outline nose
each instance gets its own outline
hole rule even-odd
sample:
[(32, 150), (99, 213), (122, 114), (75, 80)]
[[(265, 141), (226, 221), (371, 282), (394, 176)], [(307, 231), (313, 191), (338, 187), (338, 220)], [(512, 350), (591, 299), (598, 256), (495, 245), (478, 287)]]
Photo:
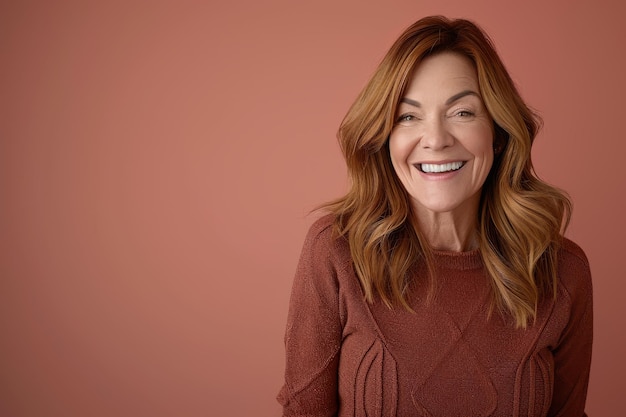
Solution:
[(440, 150), (453, 145), (454, 143), (454, 137), (447, 129), (444, 121), (438, 118), (433, 118), (433, 119), (425, 123), (424, 126), (423, 134), (420, 140), (420, 143), (423, 148), (433, 150)]

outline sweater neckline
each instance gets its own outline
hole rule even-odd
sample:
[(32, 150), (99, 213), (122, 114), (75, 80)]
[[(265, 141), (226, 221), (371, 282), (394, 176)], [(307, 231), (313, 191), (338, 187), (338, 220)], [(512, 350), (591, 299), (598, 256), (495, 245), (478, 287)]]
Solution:
[(482, 268), (483, 263), (479, 248), (471, 251), (459, 252), (440, 250), (432, 250), (433, 259), (436, 265), (445, 269), (464, 270)]

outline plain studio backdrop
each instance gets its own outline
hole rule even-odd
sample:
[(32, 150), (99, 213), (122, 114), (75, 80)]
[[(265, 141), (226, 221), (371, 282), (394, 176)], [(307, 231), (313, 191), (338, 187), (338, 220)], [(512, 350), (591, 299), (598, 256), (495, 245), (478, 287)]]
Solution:
[(624, 11), (619, 1), (384, 1), (342, 0), (294, 1), (5, 1), (0, 2), (0, 416), (77, 416), (278, 416), (281, 410), (274, 398), (281, 387), (284, 368), (283, 334), (292, 279), (305, 233), (315, 217), (307, 212), (346, 191), (345, 169), (336, 140), (336, 130), (346, 111), (395, 38), (412, 22), (431, 13), (474, 19), (489, 33), (526, 101), (542, 115), (546, 123), (534, 147), (534, 164), (540, 177), (568, 191), (574, 201), (574, 218), (567, 235), (585, 248), (591, 263), (595, 289), (595, 344), (587, 411), (593, 416), (626, 416), (623, 382), (626, 373), (624, 252), (626, 75)]

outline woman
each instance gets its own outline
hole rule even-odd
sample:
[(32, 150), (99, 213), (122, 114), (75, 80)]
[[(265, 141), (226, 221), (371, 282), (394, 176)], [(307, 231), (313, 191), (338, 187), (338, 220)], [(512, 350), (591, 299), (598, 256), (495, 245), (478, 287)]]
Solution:
[(592, 302), (590, 270), (583, 250), (562, 236), (571, 212), (567, 196), (534, 176), (530, 156), (539, 121), (522, 100), (486, 35), (471, 21), (430, 17), (417, 21), (399, 37), (349, 111), (340, 128), (339, 137), (352, 182), (347, 195), (326, 207), (332, 212), (314, 223), (307, 236), (293, 285), (285, 342), (287, 354), (286, 379), (278, 398), (288, 416), (583, 416), (589, 375), (592, 337)]

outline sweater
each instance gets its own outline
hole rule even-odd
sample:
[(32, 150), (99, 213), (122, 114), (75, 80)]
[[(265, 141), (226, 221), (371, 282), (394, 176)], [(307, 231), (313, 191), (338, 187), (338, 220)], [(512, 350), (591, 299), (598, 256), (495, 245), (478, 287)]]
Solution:
[(524, 329), (516, 328), (511, 318), (492, 309), (489, 279), (479, 251), (459, 252), (434, 251), (436, 287), (433, 301), (426, 301), (429, 288), (424, 268), (418, 270), (408, 298), (414, 313), (401, 307), (389, 308), (378, 297), (371, 303), (366, 301), (359, 281), (354, 271), (347, 240), (332, 235), (333, 216), (328, 215), (316, 221), (308, 232), (294, 279), (285, 334), (286, 361), (285, 382), (277, 397), (285, 416), (353, 416), (358, 417), (409, 416), (558, 416), (583, 417), (590, 369), (592, 338), (592, 290), (590, 268), (585, 254), (575, 243), (565, 239), (559, 254), (557, 297), (547, 296), (539, 304), (536, 318)]

